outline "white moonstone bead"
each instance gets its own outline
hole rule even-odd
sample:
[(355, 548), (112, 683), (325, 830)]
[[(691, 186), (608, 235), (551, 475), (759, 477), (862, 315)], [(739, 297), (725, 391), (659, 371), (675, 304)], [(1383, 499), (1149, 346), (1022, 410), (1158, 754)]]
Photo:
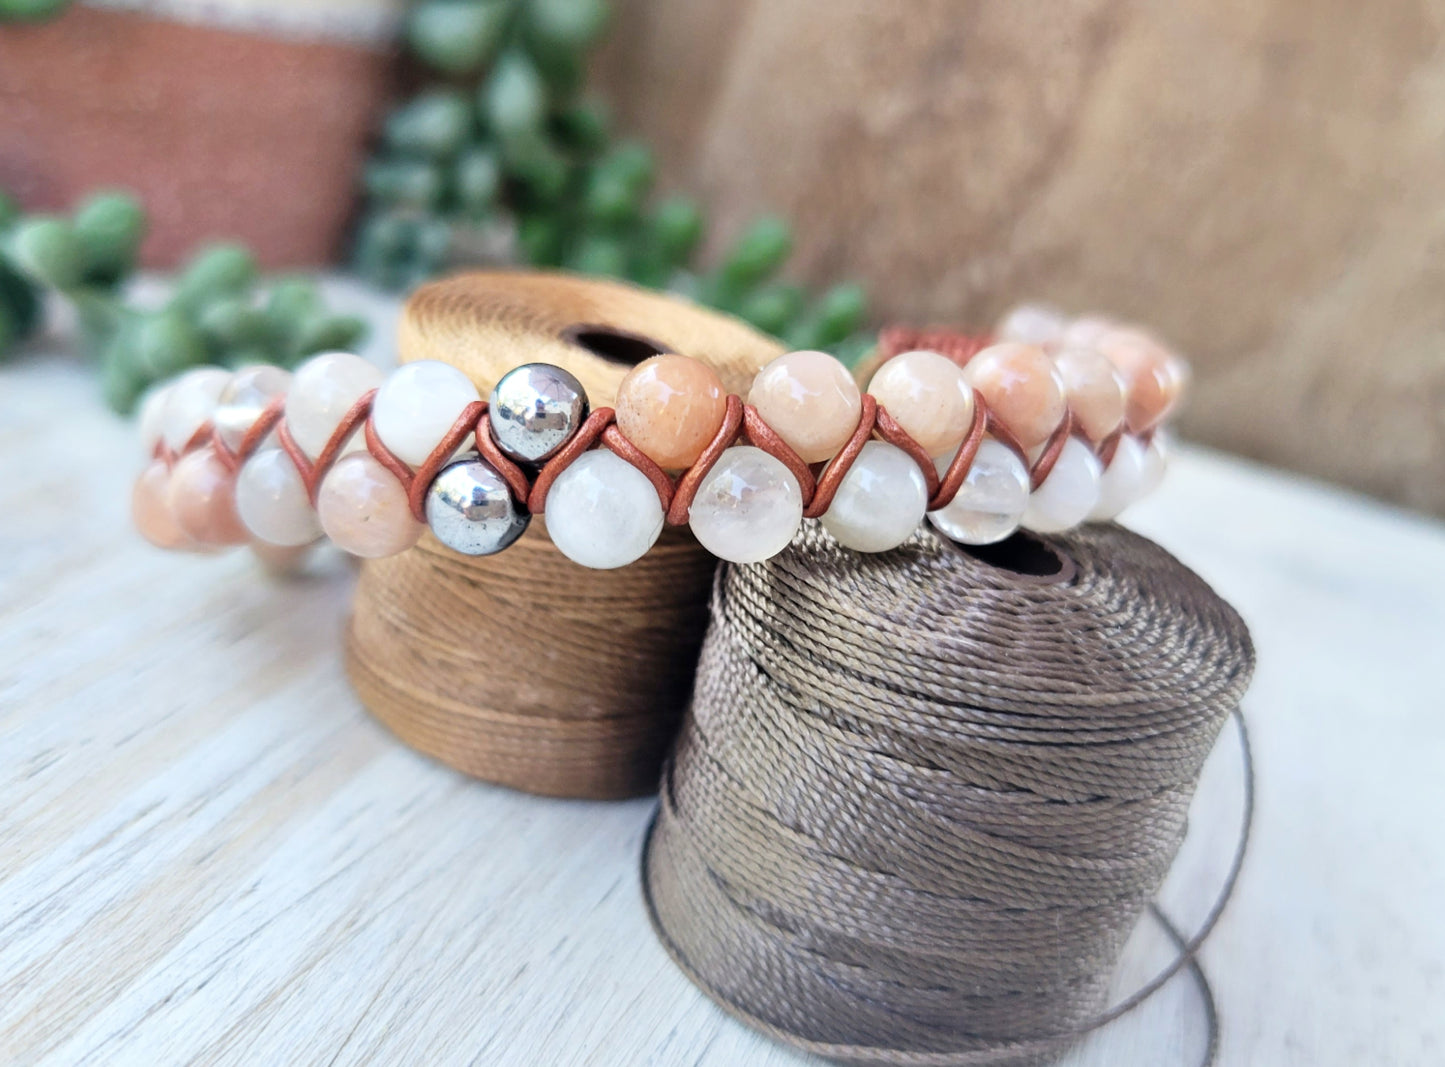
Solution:
[(839, 485), (835, 497), (819, 521), (842, 546), (861, 552), (882, 552), (895, 548), (910, 537), (924, 519), (928, 499), (927, 482), (914, 460), (899, 448), (881, 441), (870, 441), (865, 444)]
[(451, 428), (467, 406), (481, 399), (478, 389), (463, 372), (448, 364), (431, 359), (401, 365), (388, 376), (381, 386), (373, 403), (372, 418), (377, 435), (390, 451), (413, 468), (420, 466)]
[(1065, 444), (1054, 467), (1042, 484), (1030, 496), (1021, 525), (1037, 533), (1053, 533), (1065, 531), (1084, 521), (1097, 503), (1100, 493), (1101, 465), (1089, 447), (1077, 438), (1071, 437)]
[(1038, 346), (1050, 350), (1057, 347), (1070, 321), (1058, 309), (1042, 304), (1024, 304), (1014, 308), (999, 321), (995, 333), (998, 340), (1018, 342)]
[(148, 390), (141, 402), (138, 415), (138, 430), (143, 455), (147, 458), (152, 457), (156, 446), (162, 439), (164, 427), (164, 411), (169, 392), (169, 385), (161, 385)]
[(546, 531), (557, 548), (572, 561), (589, 568), (609, 569), (628, 565), (647, 553), (663, 529), (664, 515), (655, 487), (639, 470), (609, 450), (600, 449), (581, 454), (556, 480), (547, 494), (545, 514)]
[(1155, 432), (1152, 437), (1144, 455), (1139, 497), (1147, 496), (1155, 490), (1162, 482), (1168, 462), (1169, 453), (1172, 446), (1171, 439), (1164, 432)]
[(230, 371), (214, 367), (203, 367), (190, 370), (176, 379), (168, 388), (160, 418), (163, 439), (168, 447), (177, 452), (181, 451), (200, 427), (211, 419), (220, 396), (232, 376)]
[(250, 534), (258, 540), (274, 546), (297, 546), (309, 544), (322, 536), (320, 521), (311, 504), (301, 477), (285, 452), (276, 447), (257, 451), (242, 466), (238, 474), (235, 491), (237, 513)]
[(786, 547), (801, 525), (803, 505), (800, 486), (784, 464), (755, 446), (736, 446), (727, 449), (700, 484), (689, 512), (690, 527), (701, 544), (715, 556), (734, 563), (755, 563), (768, 559)]
[(1110, 521), (1141, 497), (1144, 477), (1145, 450), (1136, 436), (1125, 434), (1120, 437), (1113, 458), (1101, 475), (1099, 498), (1088, 517), (1092, 521)]
[(224, 443), (234, 451), (239, 448), (246, 434), (265, 408), (274, 398), (285, 394), (291, 385), (291, 373), (277, 366), (261, 364), (240, 368), (233, 376), (219, 397), (213, 420), (218, 433)]
[[(1016, 530), (1028, 504), (1030, 483), (1028, 471), (1023, 462), (1010, 448), (991, 438), (982, 441), (958, 494), (946, 507), (929, 513), (928, 517), (934, 526), (954, 541), (977, 545), (993, 543), (1004, 539)], [(940, 476), (946, 472), (953, 458), (949, 455), (938, 459), (936, 463)]]
[[(287, 425), (295, 441), (309, 458), (316, 459), (344, 415), (362, 395), (381, 384), (382, 372), (368, 361), (349, 353), (333, 352), (311, 357), (295, 371), (285, 407)], [(359, 430), (348, 444), (348, 450), (364, 446)]]

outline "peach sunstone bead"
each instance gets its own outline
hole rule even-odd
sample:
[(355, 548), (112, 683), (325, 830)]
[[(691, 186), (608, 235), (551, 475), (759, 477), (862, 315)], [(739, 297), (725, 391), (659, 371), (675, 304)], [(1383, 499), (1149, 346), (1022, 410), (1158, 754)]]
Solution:
[(1025, 450), (1032, 450), (1045, 443), (1064, 418), (1066, 404), (1063, 379), (1053, 360), (1039, 347), (1019, 343), (1002, 343), (985, 348), (974, 356), (964, 368), (966, 379), (982, 396), (997, 419), (1014, 435)]
[(207, 446), (187, 454), (178, 461), (170, 474), (167, 501), (179, 528), (200, 545), (217, 546), (243, 544), (250, 537), (237, 512), (235, 500), (235, 474), (227, 468), (211, 447)]
[(1063, 382), (1068, 405), (1075, 417), (1078, 428), (1093, 442), (1101, 442), (1119, 429), (1125, 418), (1125, 393), (1122, 379), (1111, 362), (1094, 348), (1067, 348), (1057, 354), (1055, 362)]
[(1187, 380), (1187, 366), (1157, 340), (1142, 330), (1122, 327), (1101, 334), (1094, 345), (1113, 365), (1120, 375), (1125, 387), (1127, 425), (1132, 432), (1142, 433), (1158, 425), (1177, 404)]
[(617, 428), (642, 452), (664, 469), (677, 470), (690, 467), (714, 438), (725, 419), (727, 393), (716, 371), (698, 360), (678, 354), (660, 354), (647, 359), (635, 366), (624, 378), (618, 388), (615, 405)]
[(755, 407), (765, 422), (808, 464), (830, 459), (841, 449), (857, 427), (861, 414), (861, 393), (851, 374), (835, 357), (820, 351), (797, 351), (775, 358), (756, 375), (746, 401)]
[(355, 452), (342, 457), (323, 479), (317, 497), (317, 511), (323, 531), (342, 550), (363, 558), (382, 558), (400, 553), (415, 544), (423, 528), (411, 514), (405, 489), (396, 477), (367, 452)]
[(183, 549), (193, 545), (192, 539), (179, 525), (169, 503), (170, 469), (158, 460), (150, 463), (142, 472), (134, 484), (131, 500), (132, 519), (137, 531), (151, 544), (163, 549)]
[(969, 432), (974, 418), (974, 395), (962, 368), (952, 360), (936, 352), (918, 350), (902, 353), (883, 363), (870, 379), (867, 390), (897, 423), (933, 458), (955, 450)]

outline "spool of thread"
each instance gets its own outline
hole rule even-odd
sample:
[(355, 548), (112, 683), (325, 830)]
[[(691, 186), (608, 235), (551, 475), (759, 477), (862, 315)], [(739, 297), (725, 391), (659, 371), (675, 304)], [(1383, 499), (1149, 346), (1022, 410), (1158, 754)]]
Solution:
[[(568, 560), (551, 544), (539, 517), (520, 541), (496, 557), (470, 558), (452, 553), (426, 534), (411, 552), (363, 564), (347, 638), (347, 671), (365, 706), (405, 742), (468, 774), (519, 789), (553, 796), (615, 798), (652, 792), (690, 692), (716, 561), (683, 529), (668, 529), (644, 560), (619, 571), (591, 571)], [(467, 373), (485, 396), (504, 372), (524, 363), (541, 361), (565, 367), (583, 383), (594, 407), (612, 405), (618, 384), (632, 366), (659, 351), (685, 352), (714, 366), (729, 391), (745, 392), (756, 370), (780, 353), (780, 346), (740, 322), (675, 298), (619, 284), (551, 274), (498, 272), (462, 274), (418, 288), (404, 308), (399, 334), (399, 360), (442, 359)]]
[(872, 556), (844, 551), (814, 522), (768, 564), (722, 568), (691, 709), (664, 775), (661, 806), (644, 857), (644, 884), (655, 928), (674, 959), (710, 997), (771, 1036), (848, 1062), (929, 1065), (1034, 1063), (1051, 1058), (1100, 1012), (1122, 946), (1177, 853), (1201, 766), (1253, 673), (1253, 650), (1243, 621), (1205, 583), (1157, 546), (1116, 526), (1090, 526), (1054, 539), (1018, 535), (999, 546), (965, 551), (926, 528), (895, 552)]

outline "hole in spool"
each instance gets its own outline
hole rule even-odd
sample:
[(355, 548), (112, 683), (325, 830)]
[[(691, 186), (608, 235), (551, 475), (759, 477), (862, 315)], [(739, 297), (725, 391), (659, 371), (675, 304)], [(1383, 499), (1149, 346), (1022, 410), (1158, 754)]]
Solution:
[(634, 366), (656, 355), (670, 353), (669, 347), (649, 337), (603, 325), (579, 324), (564, 329), (561, 335), (564, 340), (583, 348), (605, 360), (624, 366)]
[(1070, 580), (1076, 571), (1073, 561), (1059, 552), (1053, 545), (1026, 531), (1020, 530), (999, 542), (982, 545), (955, 545), (959, 550), (983, 563), (1015, 575), (1024, 580), (1044, 584), (1060, 583)]

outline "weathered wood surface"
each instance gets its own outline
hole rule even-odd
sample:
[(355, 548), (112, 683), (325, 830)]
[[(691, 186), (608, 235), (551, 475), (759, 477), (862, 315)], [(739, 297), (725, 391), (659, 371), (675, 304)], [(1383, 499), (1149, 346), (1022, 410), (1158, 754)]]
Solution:
[[(137, 463), (132, 428), (102, 411), (89, 373), (72, 359), (33, 354), (0, 371), (0, 1063), (208, 1064), (778, 1065), (804, 1062), (731, 1021), (687, 984), (652, 938), (639, 898), (637, 858), (652, 802), (589, 803), (543, 800), (476, 783), (408, 751), (368, 717), (345, 685), (339, 645), (353, 578), (339, 560), (299, 584), (270, 584), (242, 554), (190, 559), (151, 551), (128, 530), (125, 498)], [(1161, 495), (1133, 521), (1197, 568), (1243, 611), (1259, 644), (1259, 670), (1248, 700), (1261, 772), (1256, 840), (1237, 898), (1203, 956), (1221, 1000), (1224, 1065), (1438, 1065), (1445, 1042), (1440, 961), (1445, 955), (1444, 721), (1438, 663), (1445, 626), (1445, 528), (1202, 451), (1185, 451)], [(1231, 846), (1238, 812), (1237, 750), (1229, 729), (1208, 769), (1166, 901), (1182, 920), (1201, 915)], [(1203, 1043), (1197, 994), (1179, 979), (1152, 1003), (1077, 1049), (1068, 1065), (1194, 1064)], [(1118, 982), (1128, 989), (1163, 959), (1162, 938), (1142, 930)]]
[(602, 69), (623, 126), (656, 141), (669, 183), (703, 195), (724, 239), (762, 209), (780, 210), (799, 226), (798, 271), (809, 280), (863, 279), (884, 318), (988, 323), (1023, 296), (1051, 300), (1071, 310), (1108, 310), (1155, 325), (1194, 358), (1199, 380), (1183, 425), (1198, 438), (1445, 515), (1445, 200), (1445, 10), (1436, 0), (1135, 3), (1131, 0), (919, 0), (896, 4), (871, 0), (626, 0)]

